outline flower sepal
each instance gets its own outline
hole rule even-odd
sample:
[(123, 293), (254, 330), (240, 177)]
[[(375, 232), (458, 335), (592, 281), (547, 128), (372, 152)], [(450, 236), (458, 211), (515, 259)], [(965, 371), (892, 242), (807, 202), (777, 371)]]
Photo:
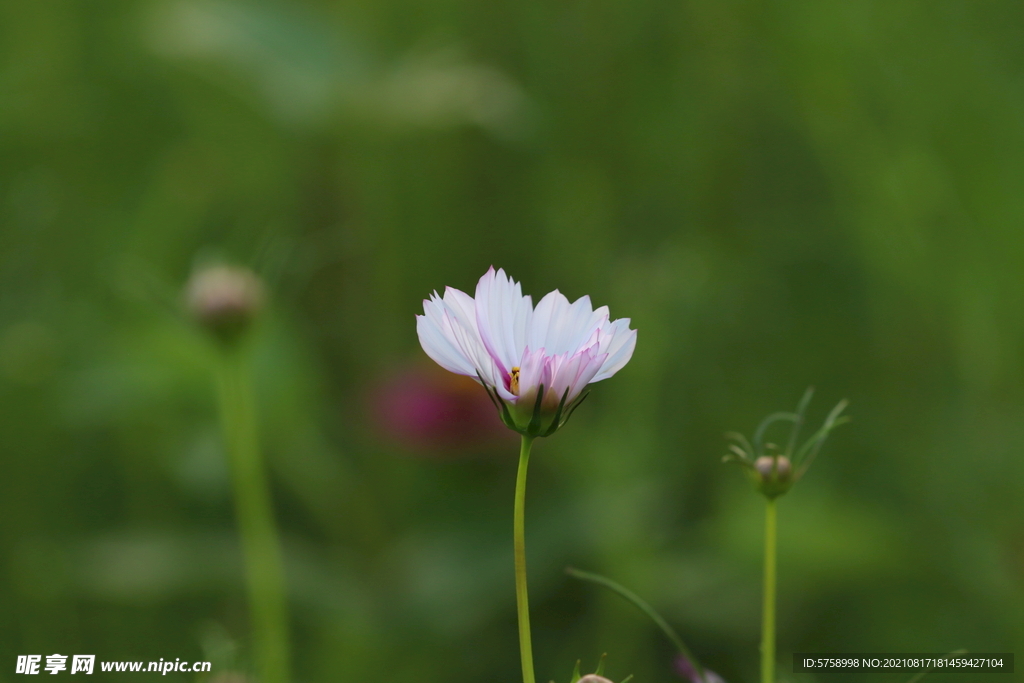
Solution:
[(539, 384), (534, 402), (520, 400), (511, 405), (502, 398), (498, 392), (487, 384), (479, 374), (477, 376), (497, 409), (502, 422), (510, 429), (524, 436), (533, 438), (549, 436), (566, 424), (574, 411), (590, 394), (586, 391), (568, 403), (569, 387), (565, 391), (553, 409), (550, 401), (545, 405), (545, 385)]
[[(591, 674), (581, 675), (580, 670), (580, 659), (576, 662), (573, 673), (570, 679), (569, 683), (614, 683), (611, 680), (602, 676), (604, 668), (605, 659), (607, 655), (603, 653), (595, 672)], [(631, 674), (620, 683), (627, 683), (634, 678)]]

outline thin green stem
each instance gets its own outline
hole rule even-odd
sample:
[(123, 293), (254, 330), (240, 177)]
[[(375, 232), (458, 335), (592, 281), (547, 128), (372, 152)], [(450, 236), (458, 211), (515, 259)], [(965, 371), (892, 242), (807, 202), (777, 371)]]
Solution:
[(777, 522), (776, 499), (768, 497), (766, 508), (763, 599), (762, 641), (761, 646), (761, 683), (773, 683), (775, 670), (775, 619)]
[(705, 675), (703, 667), (676, 631), (652, 606), (632, 591), (604, 576), (570, 567), (566, 567), (566, 573), (573, 577), (607, 587), (631, 603), (649, 617), (675, 646), (679, 652), (691, 665), (695, 670), (700, 681), (705, 681)]
[(233, 483), (234, 500), (242, 547), (253, 640), (260, 680), (264, 683), (287, 683), (289, 676), (289, 659), (288, 618), (284, 586), (284, 572), (276, 527), (272, 513), (271, 498), (258, 443), (254, 399), (244, 354), (238, 349), (226, 349), (218, 370), (218, 397)]
[(535, 683), (529, 616), (525, 545), (525, 495), (528, 464), (533, 438), (523, 435), (522, 439), (516, 486), (514, 514), (514, 552), (519, 633), (523, 679), (524, 683)]

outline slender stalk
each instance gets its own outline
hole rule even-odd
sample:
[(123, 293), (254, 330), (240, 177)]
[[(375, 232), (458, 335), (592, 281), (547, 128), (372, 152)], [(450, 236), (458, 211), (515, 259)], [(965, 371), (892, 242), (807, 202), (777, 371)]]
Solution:
[(289, 676), (288, 616), (284, 588), (284, 573), (277, 532), (273, 516), (269, 489), (258, 445), (254, 399), (244, 354), (237, 348), (225, 349), (218, 370), (218, 397), (232, 476), (235, 508), (240, 534), (253, 639), (260, 681), (264, 683), (287, 683)]
[(652, 606), (632, 591), (612, 580), (601, 575), (576, 569), (568, 566), (565, 571), (569, 575), (582, 580), (589, 581), (608, 588), (631, 603), (649, 617), (675, 646), (679, 652), (696, 671), (699, 681), (705, 681), (704, 668), (696, 658), (676, 631)]
[(766, 507), (764, 570), (762, 639), (761, 646), (761, 683), (774, 683), (775, 663), (775, 622), (777, 521), (776, 498), (768, 498)]
[(519, 633), (523, 679), (524, 683), (535, 683), (529, 616), (525, 545), (525, 495), (528, 464), (533, 438), (523, 435), (522, 439), (516, 486), (514, 512), (514, 552)]

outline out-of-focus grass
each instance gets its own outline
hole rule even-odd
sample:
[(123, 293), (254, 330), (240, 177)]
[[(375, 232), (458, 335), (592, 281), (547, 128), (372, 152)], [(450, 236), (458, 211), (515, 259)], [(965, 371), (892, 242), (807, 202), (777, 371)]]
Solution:
[(636, 356), (622, 373), (599, 385), (568, 428), (537, 446), (527, 515), (538, 671), (546, 681), (607, 650), (612, 677), (669, 681), (671, 651), (629, 607), (563, 577), (568, 563), (613, 576), (649, 598), (727, 681), (753, 680), (756, 658), (760, 511), (742, 476), (718, 463), (727, 429), (750, 430), (765, 413), (789, 406), (813, 383), (823, 406), (848, 396), (855, 422), (836, 435), (801, 486), (780, 502), (780, 652), (1012, 650), (1024, 640), (1019, 614), (1024, 610), (1024, 375), (1024, 231), (1024, 137), (1018, 4), (788, 2), (378, 3), (110, 2), (0, 3), (0, 640), (5, 662), (22, 653), (95, 653), (102, 659), (217, 658), (221, 671), (248, 661), (241, 575), (209, 372), (209, 351), (178, 313), (179, 289), (196, 261), (223, 258), (257, 268), (273, 293), (271, 311), (254, 342), (263, 434), (286, 551), (293, 608), (297, 680), (516, 680), (517, 664), (510, 528), (515, 449), (489, 437), (445, 452), (392, 437), (372, 410), (381, 387), (421, 360), (412, 322), (424, 295), (449, 284), (469, 291), (488, 265), (504, 266), (536, 297), (558, 286), (572, 299), (587, 293), (640, 330)]

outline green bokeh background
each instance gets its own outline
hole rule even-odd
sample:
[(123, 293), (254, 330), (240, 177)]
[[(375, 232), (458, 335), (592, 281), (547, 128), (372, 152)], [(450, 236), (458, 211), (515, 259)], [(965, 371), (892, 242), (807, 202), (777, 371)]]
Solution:
[(1013, 1), (659, 0), (290, 2), (0, 0), (0, 18), (0, 681), (13, 680), (16, 654), (93, 653), (103, 660), (212, 659), (221, 675), (249, 662), (244, 589), (210, 372), (211, 346), (180, 314), (179, 291), (197, 263), (219, 259), (251, 266), (267, 281), (271, 306), (252, 343), (263, 439), (288, 566), (296, 681), (513, 682), (519, 678), (511, 545), (515, 441), (447, 453), (396, 444), (367, 414), (380, 382), (424, 363), (413, 320), (428, 292), (448, 285), (469, 291), (489, 265), (506, 268), (536, 298), (554, 288), (604, 304), (640, 331), (633, 362), (595, 390), (567, 428), (535, 447), (526, 517), (538, 677), (566, 680), (577, 657), (590, 667), (604, 651), (612, 677), (671, 682), (672, 651), (654, 627), (621, 600), (563, 576), (567, 563), (610, 575), (647, 597), (729, 683), (756, 679), (762, 506), (739, 470), (719, 464), (726, 430), (751, 431), (767, 412), (792, 408), (807, 385), (817, 386), (813, 421), (846, 396), (855, 422), (837, 431), (806, 480), (780, 503), (779, 643), (782, 678), (794, 681), (905, 680), (906, 676), (790, 675), (791, 651), (1012, 651), (1024, 642), (1024, 113), (1024, 5)]

